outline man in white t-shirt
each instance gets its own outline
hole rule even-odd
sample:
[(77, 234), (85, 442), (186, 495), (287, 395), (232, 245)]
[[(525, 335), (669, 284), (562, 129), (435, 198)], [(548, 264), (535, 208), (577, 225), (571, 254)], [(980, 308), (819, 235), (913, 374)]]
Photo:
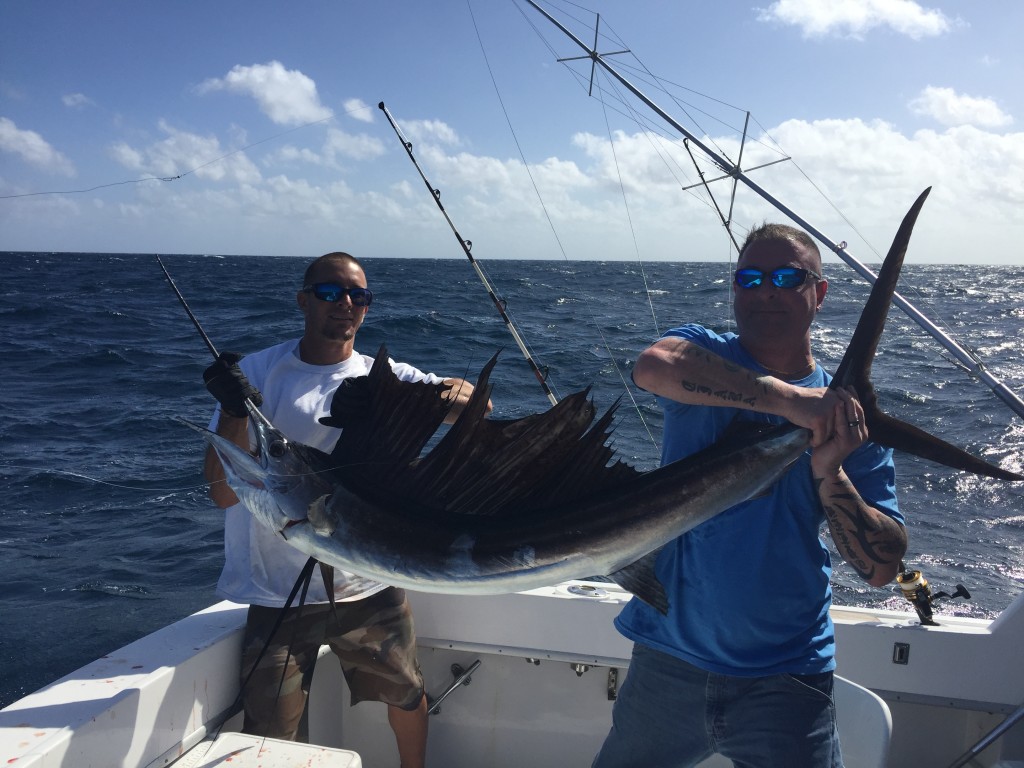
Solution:
[[(424, 765), (427, 728), (426, 698), (416, 656), (411, 612), (403, 590), (367, 581), (336, 568), (334, 588), (338, 611), (332, 611), (325, 585), (314, 579), (300, 616), (297, 608), (289, 608), (275, 632), (277, 622), (307, 557), (253, 517), (224, 481), (224, 471), (213, 449), (207, 451), (204, 468), (213, 501), (225, 511), (225, 565), (218, 583), (218, 595), (250, 606), (243, 649), (242, 680), (249, 678), (243, 690), (246, 733), (294, 740), (306, 702), (308, 685), (320, 646), (326, 642), (339, 658), (355, 704), (364, 699), (388, 703), (389, 723), (395, 732), (402, 768)], [(305, 318), (303, 336), (242, 357), (227, 352), (203, 374), (208, 388), (219, 402), (210, 427), (242, 447), (252, 448), (244, 400), (249, 398), (287, 439), (330, 453), (342, 430), (321, 424), (319, 418), (329, 416), (332, 397), (343, 380), (368, 374), (374, 359), (354, 351), (355, 336), (373, 300), (360, 262), (347, 253), (332, 252), (310, 263), (296, 301)], [(391, 367), (400, 380), (445, 384), (451, 409), (446, 421), (454, 422), (468, 401), (474, 386), (459, 378), (442, 378), (391, 360)], [(257, 666), (257, 659), (269, 639), (270, 644)]]

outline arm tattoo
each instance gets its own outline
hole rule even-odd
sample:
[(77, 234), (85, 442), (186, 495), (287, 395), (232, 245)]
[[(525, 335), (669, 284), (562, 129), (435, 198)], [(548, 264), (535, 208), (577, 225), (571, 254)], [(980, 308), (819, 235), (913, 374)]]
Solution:
[[(750, 409), (755, 409), (757, 401), (757, 395), (746, 395), (741, 392), (728, 389), (715, 389), (691, 380), (680, 380), (679, 384), (684, 391), (716, 399), (728, 403), (741, 403)], [(762, 393), (769, 389), (766, 385), (757, 381), (754, 373), (730, 360), (721, 358), (698, 346), (694, 352), (694, 356), (708, 364), (720, 363), (729, 373), (743, 372), (747, 374)]]
[[(897, 548), (886, 538), (878, 539), (879, 527), (872, 522), (855, 495), (847, 492), (837, 491), (830, 494), (829, 503), (823, 503), (823, 508), (836, 544), (842, 556), (864, 580), (870, 580), (875, 575), (876, 565), (890, 565), (898, 555)], [(816, 479), (820, 494), (821, 479)]]
[(741, 393), (724, 389), (714, 390), (710, 387), (686, 380), (680, 380), (680, 385), (685, 391), (710, 397), (730, 403), (741, 402), (752, 408), (756, 402), (756, 397), (749, 397), (745, 396)]

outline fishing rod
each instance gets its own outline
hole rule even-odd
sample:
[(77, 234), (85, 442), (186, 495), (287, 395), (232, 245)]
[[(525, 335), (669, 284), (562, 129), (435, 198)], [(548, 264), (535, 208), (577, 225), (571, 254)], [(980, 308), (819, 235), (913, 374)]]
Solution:
[(533, 373), (551, 404), (556, 405), (558, 400), (548, 384), (545, 376), (537, 364), (506, 311), (502, 300), (498, 298), (477, 261), (471, 253), (472, 243), (461, 236), (441, 202), (439, 189), (435, 188), (428, 180), (412, 152), (412, 143), (404, 135), (382, 100), (378, 106), (386, 117), (434, 200), (486, 290), (492, 302), (499, 313), (506, 327), (524, 356)]
[(209, 337), (205, 332), (198, 320), (190, 308), (162, 261), (158, 254), (156, 259), (168, 282), (181, 304), (214, 358), (215, 359), (219, 358), (219, 353)]
[[(156, 259), (168, 282), (193, 324), (215, 360), (220, 358), (218, 351), (192, 311), (162, 261), (158, 254)], [(247, 408), (254, 417), (269, 425), (270, 423), (248, 397), (245, 402)]]
[[(724, 174), (745, 184), (748, 188), (819, 240), (873, 286), (877, 276), (847, 251), (845, 243), (837, 244), (747, 176), (741, 168), (716, 152), (672, 117), (609, 64), (595, 48), (591, 48), (533, 0), (525, 0), (585, 52), (587, 56), (571, 58), (589, 58), (593, 64), (600, 66), (691, 143), (697, 146)], [(986, 368), (983, 362), (973, 353), (965, 349), (898, 293), (893, 293), (892, 302), (935, 339), (969, 371), (982, 381), (1019, 416), (1024, 417), (1024, 401)], [(563, 62), (571, 59), (565, 58), (557, 61)]]

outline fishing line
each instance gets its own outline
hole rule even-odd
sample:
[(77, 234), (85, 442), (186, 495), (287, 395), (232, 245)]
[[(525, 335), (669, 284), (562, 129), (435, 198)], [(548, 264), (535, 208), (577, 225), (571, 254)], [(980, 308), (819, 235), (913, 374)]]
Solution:
[[(778, 151), (786, 156), (800, 175), (832, 210), (851, 230), (865, 247), (873, 253), (880, 265), (883, 258), (881, 253), (829, 196), (781, 146), (769, 132), (754, 119), (764, 136)], [(948, 363), (971, 376), (975, 375), (970, 367), (950, 354), (940, 344), (939, 356)], [(921, 302), (930, 306), (932, 314), (937, 312), (936, 305), (915, 285), (905, 284), (901, 286), (903, 292), (912, 294)], [(964, 340), (957, 342), (978, 368), (986, 368), (985, 363), (972, 346)], [(941, 327), (952, 338), (953, 329), (947, 320), (939, 314), (933, 314), (935, 324)], [(829, 290), (838, 290), (850, 295), (838, 283), (832, 283)], [(929, 335), (918, 329), (918, 333), (924, 337)], [(843, 241), (839, 246), (845, 248), (847, 242)], [(770, 146), (765, 142), (761, 142), (765, 146)]]
[(24, 465), (5, 465), (4, 469), (10, 469), (34, 472), (43, 475), (58, 475), (71, 477), (88, 481), (95, 484), (128, 490), (170, 492), (190, 491), (207, 487), (208, 483), (202, 483), (195, 485), (189, 485), (173, 487), (160, 487), (125, 484), (100, 479), (80, 472), (55, 469), (47, 467), (35, 467)]
[[(731, 275), (733, 271), (733, 260), (739, 250), (734, 234), (734, 228), (744, 229), (723, 214), (693, 153), (690, 149), (688, 140), (684, 139), (683, 145), (699, 178), (699, 183), (689, 183), (687, 170), (677, 162), (673, 154), (662, 149), (661, 142), (674, 149), (679, 149), (678, 139), (669, 136), (636, 110), (624, 97), (614, 82), (601, 77), (597, 82), (603, 106), (608, 107), (608, 102), (602, 97), (610, 92), (622, 106), (624, 111), (611, 106), (612, 111), (628, 119), (639, 128), (640, 132), (684, 193), (717, 214), (728, 235), (725, 260), (727, 267), (726, 275)], [(723, 304), (727, 307), (722, 323), (728, 329), (734, 328), (733, 299), (731, 280), (723, 280), (724, 296)], [(688, 178), (686, 184), (681, 183), (676, 171)], [(578, 73), (567, 67), (569, 71), (578, 77)], [(610, 91), (605, 89), (605, 81), (609, 84)], [(697, 189), (704, 191), (704, 195), (698, 194)]]
[[(251, 143), (203, 163), (179, 174), (171, 176), (151, 176), (138, 179), (125, 180), (98, 185), (84, 189), (40, 191), (24, 193), (0, 195), (0, 199), (11, 199), (41, 196), (67, 194), (82, 194), (102, 189), (118, 186), (143, 183), (151, 181), (171, 182), (176, 181), (252, 148), (320, 123), (333, 120), (335, 116), (331, 116), (306, 123)], [(348, 111), (347, 114), (367, 108), (363, 107)]]
[[(699, 177), (699, 183), (691, 183), (685, 168), (677, 162), (673, 154), (662, 150), (656, 137), (673, 149), (678, 149), (678, 138), (667, 134), (663, 127), (639, 112), (617, 87), (614, 82), (599, 78), (597, 82), (603, 107), (613, 111), (636, 125), (653, 150), (658, 155), (667, 171), (674, 177), (682, 190), (696, 201), (717, 213), (733, 243), (731, 221), (727, 224), (698, 164), (686, 141), (684, 146)], [(628, 51), (640, 66), (635, 68), (626, 61), (622, 66), (630, 72), (639, 73), (641, 80), (663, 93), (686, 114), (699, 129), (699, 123), (690, 115), (691, 111), (698, 112), (734, 132), (739, 131), (736, 127), (692, 103), (683, 101), (665, 87), (666, 83), (684, 91), (691, 93), (740, 113), (745, 112), (738, 107), (654, 75), (632, 51)], [(552, 55), (591, 97), (595, 68), (591, 66), (590, 87), (584, 86), (588, 79), (567, 64), (571, 60), (561, 59), (547, 39), (520, 5), (515, 5), (530, 27)], [(725, 284), (725, 299), (723, 303), (727, 308), (724, 324), (728, 328), (733, 327), (731, 282), (727, 280)], [(601, 32), (598, 36), (624, 48), (625, 44), (617, 35), (614, 39)], [(732, 273), (733, 251), (727, 250), (728, 275)], [(584, 21), (570, 13), (564, 14), (582, 25), (587, 25)], [(610, 94), (621, 108), (609, 103), (605, 96)], [(686, 185), (680, 182), (676, 170), (688, 179)], [(707, 197), (697, 193), (697, 189), (702, 189)], [(576, 8), (583, 8), (576, 3), (568, 3)], [(717, 143), (712, 139), (708, 140), (717, 147)], [(610, 90), (606, 90), (605, 82), (609, 84)], [(658, 336), (657, 323), (655, 318), (656, 332)]]
[[(669, 137), (655, 127), (629, 103), (613, 81), (608, 81), (610, 92), (603, 87), (606, 80), (602, 77), (597, 82), (603, 108), (608, 106), (603, 94), (611, 92), (626, 111), (613, 109), (619, 114), (631, 120), (639, 129), (670, 174), (679, 181), (672, 168), (686, 176), (686, 169), (679, 165), (671, 154), (664, 152), (652, 137), (657, 136), (671, 147), (678, 148), (678, 140)], [(689, 140), (684, 138), (683, 146), (700, 180), (697, 184), (680, 185), (682, 190), (716, 213), (728, 236), (726, 255), (727, 275), (731, 275), (733, 268), (733, 256), (739, 252), (739, 246), (733, 232), (735, 225), (722, 211), (689, 145)], [(734, 326), (732, 307), (733, 298), (730, 279), (724, 282), (726, 313), (724, 324), (728, 329)], [(666, 89), (661, 88), (674, 102), (679, 103)], [(699, 188), (704, 191), (706, 198), (693, 191)], [(610, 126), (607, 133), (614, 152)], [(653, 307), (645, 277), (645, 288), (648, 292), (648, 299)], [(660, 334), (655, 317), (656, 335)], [(624, 191), (620, 173), (620, 185)], [(649, 72), (645, 66), (642, 71)]]
[[(208, 488), (215, 484), (228, 482), (224, 479), (212, 482), (204, 482), (193, 485), (185, 485), (170, 487), (135, 485), (104, 480), (76, 471), (55, 469), (47, 467), (35, 467), (24, 465), (5, 465), (4, 469), (28, 471), (43, 475), (54, 475), (70, 477), (87, 481), (94, 484), (127, 490), (161, 492), (165, 493), (184, 492)], [(267, 473), (272, 477), (301, 477), (325, 474), (328, 470), (317, 472), (284, 474), (280, 473)], [(363, 464), (349, 464), (344, 467), (363, 466)]]
[[(571, 265), (569, 259), (525, 155), (504, 102), (484, 45), (481, 33), (472, 9), (471, 3), (467, 0), (467, 4), (484, 61), (496, 95), (523, 165), (556, 243), (565, 263)], [(639, 418), (653, 445), (660, 450), (658, 443), (647, 423), (631, 389), (628, 385), (605, 334), (598, 322), (589, 298), (580, 286), (574, 269), (570, 269), (569, 274), (576, 286), (577, 293), (581, 296), (590, 316), (590, 324), (597, 332), (617, 374)], [(646, 294), (650, 302), (650, 293), (648, 289)], [(655, 327), (657, 331), (657, 321), (655, 316)]]
[[(76, 471), (55, 469), (47, 467), (36, 467), (25, 465), (3, 465), (2, 470), (28, 471), (42, 476), (53, 475), (70, 477), (79, 480), (87, 481), (92, 484), (125, 490), (171, 494), (176, 493), (206, 490), (215, 485), (228, 483), (226, 479), (189, 485), (184, 485), (171, 487), (134, 485), (104, 480)], [(323, 470), (318, 472), (298, 473), (291, 473), (287, 474), (268, 472), (268, 477), (283, 478), (292, 478), (314, 476), (320, 474), (326, 474), (333, 470)], [(368, 463), (349, 463), (331, 469), (349, 468), (369, 465)]]
[[(667, 96), (686, 116), (694, 126), (706, 136), (711, 144), (721, 149), (692, 113), (698, 112), (735, 132), (736, 127), (692, 103), (682, 100), (667, 88), (668, 84), (739, 113), (745, 113), (749, 123), (749, 113), (733, 105), (655, 75), (625, 44), (613, 30), (612, 37), (602, 31), (600, 25), (600, 15), (597, 15), (595, 42), (605, 39), (623, 49), (617, 53), (629, 53), (639, 66), (633, 66), (626, 60), (622, 62), (622, 68), (639, 74), (639, 79)], [(667, 135), (664, 130), (638, 111), (611, 79), (597, 78), (597, 84), (607, 126), (607, 110), (610, 108), (637, 126), (670, 174), (678, 180), (673, 168), (686, 176), (686, 169), (676, 162), (673, 154), (664, 152), (653, 139), (656, 135), (674, 149), (678, 149), (678, 139)], [(731, 214), (728, 218), (723, 213), (696, 158), (689, 146), (689, 141), (684, 139), (683, 146), (699, 179), (697, 184), (680, 184), (681, 188), (702, 204), (714, 210), (720, 220), (737, 252), (739, 248), (732, 231)], [(567, 64), (570, 61), (579, 59), (561, 59), (534, 24), (528, 19), (530, 25), (559, 62), (582, 84), (583, 76)], [(593, 85), (594, 75), (604, 72), (591, 63), (591, 81)], [(605, 96), (610, 94), (622, 109), (611, 106)], [(731, 308), (732, 296), (727, 284), (727, 297), (724, 303)], [(728, 274), (732, 272), (732, 252), (730, 251), (727, 260), (729, 265)], [(693, 192), (699, 188), (704, 191), (706, 198)], [(614, 153), (614, 144), (611, 140), (609, 127), (609, 139)], [(620, 187), (624, 190), (620, 172)], [(734, 180), (733, 193), (735, 197), (736, 184)], [(577, 8), (583, 7), (573, 3), (568, 3)], [(732, 323), (731, 313), (726, 322)], [(571, 14), (566, 13), (571, 18), (580, 21)], [(588, 90), (588, 97), (592, 91), (592, 85)], [(527, 16), (520, 7), (521, 15)], [(606, 21), (604, 29), (610, 28)], [(746, 140), (746, 132), (744, 128), (744, 143)]]
[[(662, 160), (671, 175), (675, 176), (672, 170), (672, 165), (651, 138), (652, 134), (659, 133), (651, 128), (650, 124), (639, 115), (636, 110), (620, 91), (611, 83), (611, 91), (605, 88), (605, 78), (597, 77), (598, 98), (601, 103), (608, 138), (619, 183), (619, 187), (623, 197), (623, 203), (632, 238), (637, 259), (643, 280), (645, 294), (650, 308), (655, 330), (655, 336), (659, 335), (660, 331), (646, 274), (640, 254), (633, 222), (614, 139), (608, 118), (609, 101), (604, 97), (608, 94), (614, 96), (615, 100), (625, 111), (613, 108), (617, 112), (628, 118), (639, 127), (642, 133)], [(621, 369), (616, 361), (609, 344), (597, 324), (591, 308), (592, 323), (598, 331), (611, 358), (616, 371), (638, 414), (644, 427), (655, 446), (658, 445), (637, 403)], [(735, 243), (728, 221), (722, 212), (705, 180), (704, 175), (689, 148), (684, 142), (685, 147), (690, 156), (691, 161), (701, 180), (705, 192), (710, 201), (697, 197), (701, 202), (714, 208), (717, 212), (731, 240)], [(529, 24), (559, 62), (582, 84), (582, 77), (571, 67), (567, 65), (568, 60), (559, 58), (555, 53), (544, 35), (539, 32), (534, 24), (527, 18)], [(658, 89), (668, 94), (667, 89), (651, 74), (649, 69), (640, 62), (641, 68), (654, 82), (658, 82)], [(671, 100), (684, 111), (692, 122), (699, 125), (687, 109), (683, 108), (679, 99), (669, 93)], [(592, 63), (591, 72), (591, 82), (588, 91), (588, 95), (592, 94), (593, 89), (594, 75), (599, 74)], [(601, 40), (600, 25), (600, 15), (595, 26), (595, 37)], [(485, 60), (487, 58), (478, 29), (477, 33)], [(546, 208), (539, 192), (534, 186), (546, 214)], [(506, 109), (506, 119), (514, 136), (514, 130), (508, 117)], [(492, 72), (491, 76), (496, 92), (498, 88)], [(613, 42), (625, 47), (616, 36)], [(525, 12), (517, 5), (522, 15), (526, 17)], [(524, 164), (529, 172), (529, 167), (523, 157)], [(728, 305), (731, 301), (731, 294), (726, 301)], [(504, 104), (499, 95), (499, 99), (504, 110)], [(683, 187), (684, 191), (689, 191), (689, 187)], [(672, 146), (679, 146), (673, 140)], [(606, 34), (602, 36), (612, 41)], [(563, 248), (563, 258), (567, 258), (565, 253)], [(682, 167), (675, 165), (682, 172)], [(571, 4), (578, 8), (582, 6)], [(491, 71), (489, 63), (487, 70)], [(731, 251), (729, 262), (731, 266)], [(620, 51), (624, 53), (629, 51)]]
[(651, 314), (655, 337), (661, 334), (648, 282), (641, 255), (624, 182), (613, 135), (607, 112), (606, 103), (603, 97), (604, 90), (599, 85), (599, 92), (603, 95), (600, 100), (606, 131), (619, 184), (619, 188), (622, 196), (623, 205), (630, 232), (637, 263), (640, 269), (644, 287), (644, 291)]
[(412, 151), (412, 144), (404, 135), (383, 102), (379, 102), (378, 107), (384, 114), (431, 194), (464, 252), (487, 291), (488, 295), (530, 367), (535, 377), (552, 405), (557, 404), (558, 399), (548, 384), (546, 375), (540, 368), (509, 315), (504, 301), (499, 299), (479, 263), (471, 254), (472, 242), (461, 236), (441, 202), (440, 190), (433, 187), (419, 165)]
[[(880, 264), (882, 256), (878, 250), (818, 184), (812, 180), (795, 160), (790, 160), (800, 175), (820, 196), (826, 203), (857, 236), (862, 243), (875, 255)], [(969, 375), (974, 375), (974, 371), (964, 363), (948, 353), (940, 344), (939, 356), (955, 367)], [(912, 293), (919, 300), (929, 306), (932, 313), (938, 311), (933, 302), (915, 285), (905, 284), (901, 286), (902, 291)], [(957, 341), (963, 350), (979, 368), (986, 368), (985, 364), (974, 348), (967, 341)], [(940, 315), (933, 314), (934, 322), (941, 327), (952, 338), (954, 331), (948, 321)], [(781, 145), (762, 128), (763, 133), (782, 151)], [(845, 247), (845, 241), (839, 245)]]
[[(33, 472), (40, 475), (50, 475), (65, 476), (87, 481), (93, 484), (128, 490), (169, 493), (182, 492), (204, 489), (216, 484), (228, 482), (224, 479), (212, 482), (204, 482), (192, 485), (184, 485), (169, 487), (142, 485), (135, 485), (105, 480), (78, 471), (56, 469), (48, 467), (35, 467), (27, 465), (4, 465), (1, 469)], [(268, 472), (268, 477), (285, 478), (306, 477), (329, 473), (335, 469), (369, 466), (368, 462), (341, 464), (331, 469), (305, 473), (278, 473)]]
[[(620, 60), (620, 68), (630, 72), (643, 83), (649, 85), (672, 101), (689, 120), (697, 131), (703, 134), (710, 145), (715, 147), (723, 156), (729, 157), (710, 133), (693, 114), (698, 113), (726, 128), (733, 133), (740, 133), (740, 128), (689, 101), (684, 101), (667, 88), (666, 84), (749, 117), (749, 112), (729, 103), (655, 75), (624, 42), (615, 32), (612, 37), (600, 30), (600, 14), (588, 10), (589, 15), (596, 15), (598, 19), (598, 40), (605, 40), (623, 49), (615, 53), (629, 53), (637, 65), (630, 64), (628, 60)], [(657, 135), (674, 147), (678, 147), (678, 138), (667, 134), (662, 127), (637, 110), (612, 81), (608, 81), (611, 88), (610, 92), (604, 89), (602, 80), (598, 80), (598, 86), (602, 93), (611, 93), (622, 109), (611, 106), (611, 109), (634, 123), (650, 139), (651, 135)], [(568, 65), (569, 61), (590, 58), (586, 57), (560, 58), (546, 38), (518, 4), (517, 6), (522, 15), (553, 56), (582, 86), (586, 78)], [(685, 175), (685, 170), (670, 157), (659, 151), (652, 140), (651, 145), (660, 156), (670, 172), (673, 165)], [(683, 186), (684, 191), (690, 192), (692, 187), (704, 186), (704, 176), (690, 151), (691, 160), (701, 179), (696, 185)], [(590, 26), (587, 22), (563, 10), (564, 15), (584, 26)], [(592, 63), (590, 79), (591, 87), (585, 88), (590, 97), (596, 68)], [(693, 196), (703, 203), (712, 205), (698, 195)], [(577, 8), (584, 8), (578, 4), (567, 3)], [(608, 102), (603, 100), (604, 107), (609, 107)], [(610, 28), (606, 20), (603, 28)]]
[[(626, 189), (618, 159), (618, 155), (603, 97), (600, 100), (609, 142), (622, 196), (623, 204), (629, 227), (637, 263), (639, 267), (644, 287), (644, 293), (651, 313), (655, 337), (660, 336), (660, 330), (646, 273), (642, 260), (630, 209)], [(607, 342), (605, 342), (612, 364), (622, 383), (639, 418), (644, 429), (655, 448), (660, 451), (660, 445), (635, 398), (615, 357)], [(599, 92), (603, 94), (604, 90), (599, 85)]]
[[(724, 176), (736, 179), (808, 233), (817, 239), (869, 283), (875, 282), (875, 275), (840, 243), (834, 242), (819, 229), (754, 181), (746, 170), (728, 160), (648, 98), (599, 54), (593, 50), (533, 0), (526, 0), (531, 6), (550, 21), (580, 48), (587, 52), (587, 56), (597, 63), (669, 125), (692, 141), (712, 163), (719, 167)], [(978, 359), (976, 353), (969, 351), (899, 294), (895, 292), (892, 302), (961, 362), (975, 376), (987, 385), (999, 398), (1019, 416), (1024, 417), (1024, 400), (989, 371)]]

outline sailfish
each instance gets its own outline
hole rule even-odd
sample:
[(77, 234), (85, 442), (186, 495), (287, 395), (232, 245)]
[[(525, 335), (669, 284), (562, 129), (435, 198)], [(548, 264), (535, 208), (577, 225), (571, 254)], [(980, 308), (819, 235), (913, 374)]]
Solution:
[[(493, 594), (525, 590), (590, 576), (604, 575), (664, 613), (669, 609), (666, 593), (654, 574), (654, 560), (662, 546), (701, 523), (770, 487), (810, 445), (810, 431), (791, 424), (751, 427), (758, 431), (715, 443), (703, 451), (645, 473), (616, 458), (609, 443), (616, 403), (597, 419), (589, 388), (571, 395), (544, 412), (514, 420), (485, 419), (496, 355), (482, 370), (474, 393), (457, 421), (429, 452), (420, 455), (449, 412), (441, 385), (401, 382), (393, 375), (383, 346), (364, 382), (339, 388), (324, 423), (344, 430), (330, 455), (289, 441), (253, 407), (249, 410), (259, 450), (256, 457), (213, 433), (199, 428), (222, 460), (229, 485), (255, 516), (313, 559), (368, 579), (420, 591), (465, 594)], [(869, 371), (918, 213), (930, 190), (924, 191), (904, 218), (878, 276), (850, 344), (830, 386), (855, 386), (864, 407), (869, 439), (960, 469), (995, 478), (1022, 480), (1024, 476), (996, 467), (880, 411)]]

